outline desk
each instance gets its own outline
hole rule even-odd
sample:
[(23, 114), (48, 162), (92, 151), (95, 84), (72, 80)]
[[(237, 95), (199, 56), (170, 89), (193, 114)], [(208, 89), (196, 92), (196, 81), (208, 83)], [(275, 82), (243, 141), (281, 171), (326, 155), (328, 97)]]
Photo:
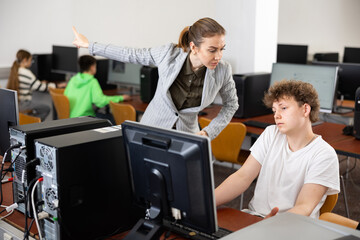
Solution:
[[(219, 208), (217, 213), (218, 215), (218, 225), (222, 227), (230, 230), (235, 231), (260, 221), (261, 218), (240, 211), (235, 209), (227, 208)], [(22, 231), (24, 231), (25, 219), (23, 214), (16, 210), (12, 214), (3, 220), (8, 223)], [(9, 206), (13, 203), (12, 192), (12, 183), (8, 183), (2, 184), (4, 200), (3, 201), (3, 205)], [(31, 236), (34, 236), (34, 234), (37, 234), (37, 229), (34, 223), (31, 229)], [(118, 239), (125, 235), (124, 234), (120, 234), (110, 238), (108, 239)], [(0, 215), (4, 217), (7, 213), (5, 212)], [(29, 225), (32, 219), (28, 219), (28, 223)], [(101, 221), (101, 219), (98, 220)]]
[[(218, 224), (219, 226), (226, 229), (230, 230), (234, 232), (258, 222), (262, 220), (262, 218), (255, 216), (249, 214), (235, 209), (225, 207), (221, 207), (217, 209)], [(108, 239), (116, 240), (121, 239), (122, 239), (127, 235), (123, 233), (114, 236)], [(173, 234), (167, 239), (171, 239), (175, 237), (179, 240), (183, 240), (187, 238), (177, 236), (177, 235)], [(163, 236), (159, 238), (163, 240)]]

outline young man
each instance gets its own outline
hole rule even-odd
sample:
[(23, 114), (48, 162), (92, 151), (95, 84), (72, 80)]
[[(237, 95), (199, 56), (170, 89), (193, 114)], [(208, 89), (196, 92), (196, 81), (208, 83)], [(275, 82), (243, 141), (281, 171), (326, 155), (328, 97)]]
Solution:
[(246, 190), (256, 177), (258, 177), (254, 195), (249, 205), (249, 209), (264, 216), (268, 214), (271, 216), (277, 213), (286, 211), (316, 218), (319, 216), (319, 210), (328, 196), (339, 192), (339, 166), (337, 156), (334, 149), (322, 139), (322, 137), (313, 133), (311, 123), (318, 121), (319, 105), (318, 94), (311, 84), (293, 80), (284, 80), (274, 84), (265, 95), (264, 102), (267, 106), (272, 108), (276, 125), (268, 126), (250, 149), (251, 153), (243, 166), (236, 172), (227, 178), (215, 191), (216, 202), (217, 206), (225, 203), (235, 198)]
[(97, 107), (101, 108), (107, 105), (111, 101), (115, 102), (119, 102), (127, 100), (130, 98), (128, 95), (108, 96), (104, 95), (100, 86), (97, 80), (94, 76), (96, 72), (96, 60), (93, 56), (85, 55), (79, 58), (78, 62), (81, 72), (71, 78), (65, 90), (64, 94), (68, 97), (70, 104), (70, 117), (89, 116), (96, 116), (92, 106), (94, 103)]

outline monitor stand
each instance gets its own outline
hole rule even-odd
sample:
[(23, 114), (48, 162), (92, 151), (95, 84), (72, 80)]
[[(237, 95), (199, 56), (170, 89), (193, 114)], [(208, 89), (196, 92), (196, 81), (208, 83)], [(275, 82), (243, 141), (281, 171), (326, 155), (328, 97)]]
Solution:
[(154, 168), (152, 168), (150, 164), (148, 173), (150, 182), (150, 194), (151, 206), (147, 211), (145, 219), (140, 219), (123, 240), (158, 240), (163, 232), (163, 227), (162, 220), (163, 222), (163, 217), (168, 211), (167, 196), (164, 177), (158, 169)]

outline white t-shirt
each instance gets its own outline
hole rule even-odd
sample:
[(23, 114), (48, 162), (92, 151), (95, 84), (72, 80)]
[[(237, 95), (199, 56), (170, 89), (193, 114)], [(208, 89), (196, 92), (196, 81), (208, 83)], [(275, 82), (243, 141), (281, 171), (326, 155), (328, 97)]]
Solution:
[(319, 136), (308, 145), (300, 150), (293, 152), (289, 148), (286, 135), (281, 133), (275, 125), (266, 128), (265, 130), (250, 149), (253, 157), (262, 165), (257, 181), (253, 198), (249, 204), (250, 210), (266, 215), (270, 213), (271, 209), (275, 207), (279, 207), (279, 212), (283, 212), (288, 210), (294, 206), (298, 195), (304, 184), (309, 183), (320, 184), (328, 188), (327, 192), (313, 211), (310, 216), (316, 219), (319, 215), (319, 210), (323, 204), (327, 195), (338, 194), (340, 190), (339, 175), (339, 165), (337, 156), (335, 150)]

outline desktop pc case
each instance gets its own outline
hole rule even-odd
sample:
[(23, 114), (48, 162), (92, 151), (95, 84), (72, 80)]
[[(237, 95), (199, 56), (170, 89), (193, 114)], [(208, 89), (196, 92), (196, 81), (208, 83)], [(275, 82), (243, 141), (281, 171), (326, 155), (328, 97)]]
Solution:
[(261, 115), (270, 114), (271, 110), (266, 107), (262, 101), (265, 93), (268, 89), (270, 84), (270, 73), (260, 73), (258, 74), (254, 74), (234, 75), (233, 77), (236, 85), (239, 107), (237, 111), (235, 112), (234, 117), (239, 118), (246, 118), (253, 117)]
[(149, 103), (152, 99), (154, 97), (157, 86), (159, 76), (158, 73), (158, 69), (154, 67), (143, 66), (141, 69), (140, 80), (140, 95), (142, 102), (147, 103)]
[[(26, 164), (35, 158), (35, 147), (34, 143), (35, 139), (40, 138), (69, 133), (102, 127), (111, 126), (111, 123), (107, 120), (91, 117), (79, 117), (77, 118), (72, 118), (31, 124), (15, 126), (10, 128), (10, 142), (12, 146), (19, 143), (23, 146), (26, 146), (26, 150), (21, 151), (19, 148), (12, 150), (12, 160), (13, 162), (17, 156), (17, 159), (14, 163), (13, 167), (14, 167), (13, 193), (14, 203), (24, 198), (24, 190), (22, 182), (22, 178), (23, 170), (25, 170), (24, 179), (25, 189), (36, 175), (35, 166), (26, 167)], [(25, 203), (19, 203), (18, 211), (25, 213)], [(28, 213), (32, 216), (32, 212), (28, 209)]]
[[(125, 154), (121, 126), (113, 126), (39, 139), (35, 141), (36, 155), (40, 160), (40, 164), (37, 168), (38, 173), (44, 178), (40, 189), (43, 200), (43, 211), (49, 213), (51, 217), (41, 222), (44, 239), (59, 239), (63, 240), (72, 239), (102, 239), (131, 228), (138, 219), (145, 216), (145, 210), (133, 205), (132, 192), (128, 162)], [(51, 220), (57, 217), (57, 221)]]

